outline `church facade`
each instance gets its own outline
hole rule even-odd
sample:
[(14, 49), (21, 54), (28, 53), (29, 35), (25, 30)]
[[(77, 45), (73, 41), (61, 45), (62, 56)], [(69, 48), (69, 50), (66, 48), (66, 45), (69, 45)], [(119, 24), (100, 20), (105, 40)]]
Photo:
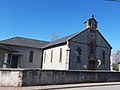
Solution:
[(94, 16), (93, 15), (90, 19), (85, 22), (84, 21), (85, 28), (83, 31), (70, 35), (52, 42), (48, 44), (44, 47), (43, 48), (43, 58), (42, 69), (51, 69), (68, 70), (110, 70), (110, 59), (111, 51), (112, 47), (110, 45), (102, 35), (99, 31), (97, 27), (97, 22), (94, 18)]

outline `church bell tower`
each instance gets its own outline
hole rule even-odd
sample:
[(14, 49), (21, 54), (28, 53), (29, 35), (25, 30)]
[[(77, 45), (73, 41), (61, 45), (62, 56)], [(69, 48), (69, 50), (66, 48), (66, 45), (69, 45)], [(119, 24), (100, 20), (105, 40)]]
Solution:
[(87, 36), (88, 35), (87, 37), (89, 50), (87, 51), (89, 51), (88, 60), (88, 69), (91, 70), (96, 70), (97, 68), (97, 64), (96, 51), (96, 34), (97, 26), (97, 22), (94, 18), (94, 15), (92, 15), (92, 17), (85, 22), (84, 23), (85, 27), (85, 31), (87, 29), (89, 30), (87, 30), (88, 32)]
[(97, 22), (94, 18), (94, 15), (92, 15), (92, 17), (85, 22), (84, 21), (85, 29), (90, 28), (92, 29), (90, 30), (97, 30)]

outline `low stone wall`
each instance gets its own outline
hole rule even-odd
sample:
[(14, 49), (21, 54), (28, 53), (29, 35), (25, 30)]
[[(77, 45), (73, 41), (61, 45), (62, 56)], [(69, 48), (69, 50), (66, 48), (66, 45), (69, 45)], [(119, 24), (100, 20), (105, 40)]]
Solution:
[(12, 69), (0, 69), (0, 86), (22, 86), (22, 76), (23, 78), (22, 74), (23, 76), (22, 70)]
[(76, 83), (94, 82), (105, 82), (116, 81), (120, 81), (120, 72), (103, 71), (76, 71), (68, 70), (70, 71), (64, 70), (48, 70), (32, 69), (15, 69), (17, 70), (13, 69), (14, 70), (10, 69), (1, 69), (0, 72), (0, 85), (3, 86), (21, 86), (38, 85), (55, 84)]
[(70, 71), (65, 70), (67, 71), (63, 70), (24, 70), (23, 75), (23, 80), (22, 84), (23, 86), (30, 85), (38, 85), (53, 84), (59, 84), (72, 83), (76, 83), (91, 82), (105, 82), (116, 81), (120, 81), (120, 72), (103, 71), (74, 71), (68, 70)]

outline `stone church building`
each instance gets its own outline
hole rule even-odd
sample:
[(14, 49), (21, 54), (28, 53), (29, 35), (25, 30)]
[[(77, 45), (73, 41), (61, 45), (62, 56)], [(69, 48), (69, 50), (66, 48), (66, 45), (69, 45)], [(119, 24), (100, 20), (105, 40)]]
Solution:
[(111, 50), (112, 48), (105, 38), (102, 35), (99, 31), (97, 27), (97, 22), (94, 18), (94, 16), (93, 15), (90, 19), (85, 22), (84, 23), (85, 27), (83, 31), (70, 35), (52, 42), (48, 44), (44, 47), (43, 48), (43, 58), (42, 69), (52, 69), (69, 70), (110, 70), (110, 60)]
[(85, 22), (84, 23), (85, 27), (83, 31), (67, 36), (52, 42), (43, 41), (39, 40), (32, 39), (20, 37), (15, 37), (3, 40), (0, 41), (0, 68), (33, 68), (48, 69), (67, 70), (110, 70), (110, 60), (111, 50), (112, 48), (105, 38), (102, 35), (99, 31), (97, 27), (97, 22), (94, 18), (94, 16), (93, 15), (90, 19)]

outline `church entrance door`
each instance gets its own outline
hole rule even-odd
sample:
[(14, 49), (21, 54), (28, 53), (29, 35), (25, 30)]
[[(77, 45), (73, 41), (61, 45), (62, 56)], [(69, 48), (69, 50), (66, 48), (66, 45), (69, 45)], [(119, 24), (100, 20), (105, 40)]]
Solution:
[(91, 70), (96, 70), (96, 61), (94, 60), (89, 60), (89, 62), (88, 69)]
[(18, 60), (19, 56), (15, 55), (13, 55), (12, 58), (11, 64), (11, 68), (17, 68), (18, 64)]

